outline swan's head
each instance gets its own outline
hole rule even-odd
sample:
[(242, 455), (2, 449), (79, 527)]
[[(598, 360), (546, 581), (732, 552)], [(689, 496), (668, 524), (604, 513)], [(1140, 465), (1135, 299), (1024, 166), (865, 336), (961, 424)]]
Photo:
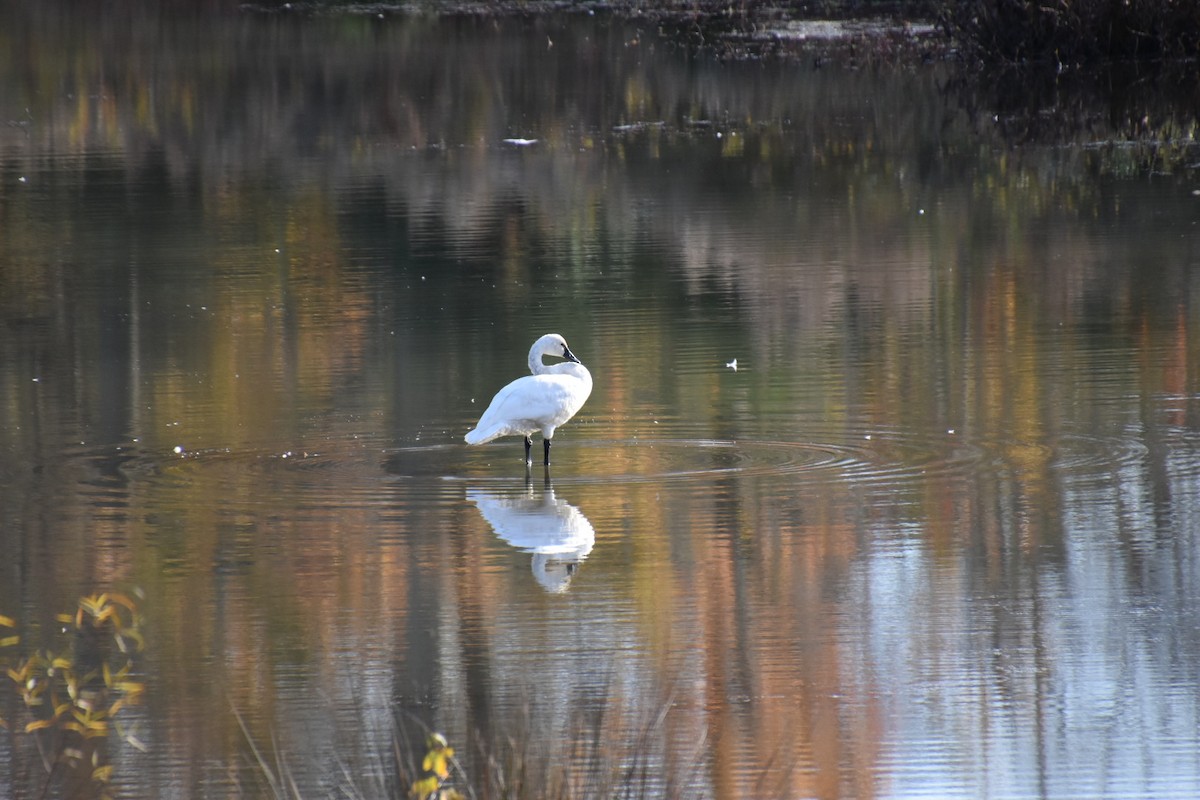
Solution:
[(531, 349), (529, 359), (531, 367), (534, 363), (541, 364), (541, 356), (550, 356), (581, 364), (579, 359), (572, 353), (563, 337), (559, 334), (551, 333), (541, 337), (536, 341)]

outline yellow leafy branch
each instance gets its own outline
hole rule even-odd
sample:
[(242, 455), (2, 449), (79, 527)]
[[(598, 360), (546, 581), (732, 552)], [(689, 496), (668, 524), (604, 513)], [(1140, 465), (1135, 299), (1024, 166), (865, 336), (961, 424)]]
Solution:
[[(45, 649), (0, 665), (0, 680), (6, 675), (33, 718), (22, 727), (27, 734), (53, 730), (71, 735), (57, 740), (59, 757), (77, 766), (87, 750), (91, 752), (90, 774), (94, 783), (108, 785), (113, 771), (112, 766), (100, 763), (100, 751), (82, 744), (88, 740), (107, 737), (114, 725), (119, 736), (142, 751), (146, 747), (131, 733), (122, 731), (114, 717), (126, 707), (138, 703), (145, 691), (145, 684), (130, 678), (134, 667), (132, 653), (145, 648), (136, 601), (123, 593), (105, 592), (80, 597), (74, 613), (55, 615), (67, 635), (71, 628), (83, 636), (73, 636), (71, 646), (59, 654)], [(22, 642), (15, 619), (0, 614), (0, 649), (16, 647)], [(82, 664), (96, 665), (81, 674)], [(0, 726), (9, 728), (8, 722), (0, 717)], [(106, 790), (98, 796), (108, 797)]]
[(409, 792), (410, 797), (422, 800), (465, 800), (463, 795), (452, 788), (443, 788), (444, 782), (449, 778), (450, 766), (453, 762), (454, 750), (443, 735), (435, 732), (430, 734), (426, 741), (427, 751), (422, 763), (422, 770), (429, 774), (411, 784)]

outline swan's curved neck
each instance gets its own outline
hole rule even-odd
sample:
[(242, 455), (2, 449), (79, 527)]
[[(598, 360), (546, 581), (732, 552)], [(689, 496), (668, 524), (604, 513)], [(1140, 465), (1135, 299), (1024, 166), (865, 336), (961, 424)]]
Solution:
[(530, 351), (528, 359), (528, 365), (532, 374), (537, 375), (545, 372), (549, 369), (543, 362), (541, 352), (535, 348)]

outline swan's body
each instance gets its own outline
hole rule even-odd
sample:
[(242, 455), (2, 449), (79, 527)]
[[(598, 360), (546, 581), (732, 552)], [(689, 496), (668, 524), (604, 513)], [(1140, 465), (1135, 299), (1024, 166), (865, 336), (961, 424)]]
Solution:
[[(529, 352), (529, 366), (532, 374), (511, 382), (497, 393), (473, 430), (465, 434), (467, 444), (482, 444), (503, 436), (519, 435), (524, 437), (526, 463), (530, 463), (531, 434), (541, 431), (544, 443), (544, 463), (548, 465), (552, 437), (556, 429), (574, 416), (589, 396), (592, 388), (592, 376), (570, 350), (562, 336), (549, 333), (536, 341)], [(565, 359), (562, 363), (547, 365), (541, 361), (545, 354)]]

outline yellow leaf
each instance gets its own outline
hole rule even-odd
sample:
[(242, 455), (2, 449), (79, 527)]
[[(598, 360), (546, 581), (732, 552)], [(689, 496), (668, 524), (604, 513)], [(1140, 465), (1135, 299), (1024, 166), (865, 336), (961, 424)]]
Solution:
[(70, 659), (63, 657), (55, 657), (51, 663), (51, 667), (55, 669), (69, 669), (72, 667), (72, 663)]
[(131, 681), (119, 681), (114, 684), (115, 689), (124, 693), (129, 696), (131, 701), (133, 697), (137, 696), (143, 693), (145, 689), (145, 685), (143, 683)]
[(410, 797), (419, 798), (426, 798), (438, 790), (440, 783), (437, 778), (431, 776), (413, 783), (410, 789)]
[(103, 678), (106, 687), (111, 689), (113, 684), (113, 677), (111, 669), (106, 661), (102, 666)]
[(11, 628), (16, 628), (16, 622), (11, 618), (0, 614), (0, 626)]
[(42, 729), (48, 728), (53, 725), (53, 720), (36, 720), (29, 723), (25, 726), (25, 732), (27, 733)]
[(0, 638), (0, 647), (6, 647), (13, 646), (19, 643), (20, 639), (19, 635)]
[(449, 747), (444, 749), (432, 751), (426, 755), (423, 764), (423, 768), (427, 771), (432, 772), (440, 778), (444, 779), (448, 777), (449, 771), (447, 761), (449, 757), (453, 755), (453, 750)]
[(112, 593), (111, 598), (112, 602), (122, 605), (131, 611), (136, 611), (136, 605), (134, 601), (125, 595), (118, 593)]
[(59, 614), (55, 616), (55, 620), (63, 624), (71, 624), (74, 620), (74, 616), (69, 614)]
[(106, 765), (94, 769), (92, 773), (92, 779), (97, 782), (106, 783), (110, 780), (114, 767), (111, 765)]

